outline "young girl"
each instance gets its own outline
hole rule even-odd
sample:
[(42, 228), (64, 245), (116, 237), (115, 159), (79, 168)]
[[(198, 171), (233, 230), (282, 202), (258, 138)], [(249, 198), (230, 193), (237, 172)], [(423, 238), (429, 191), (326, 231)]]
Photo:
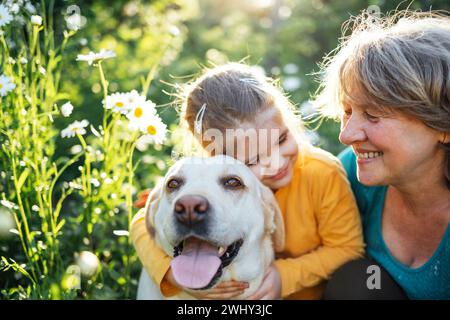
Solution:
[[(249, 299), (275, 299), (279, 298), (302, 299), (320, 299), (323, 291), (324, 282), (335, 270), (346, 262), (361, 257), (364, 251), (361, 225), (358, 210), (346, 176), (338, 160), (330, 154), (312, 146), (302, 138), (293, 107), (279, 89), (253, 68), (242, 64), (231, 63), (207, 71), (189, 86), (182, 102), (182, 113), (181, 117), (209, 155), (228, 154), (245, 163), (264, 185), (273, 190), (283, 216), (285, 227), (285, 247), (268, 270), (260, 287)], [(146, 229), (144, 213), (142, 209), (134, 218), (131, 225), (131, 236), (139, 257), (148, 273), (160, 287), (162, 294), (169, 297), (184, 289), (174, 280), (170, 266), (171, 258), (158, 248)], [(220, 284), (207, 294), (198, 291), (197, 298), (212, 299), (227, 299), (241, 294), (247, 287), (247, 283), (228, 281)], [(271, 132), (272, 140), (261, 143), (265, 134), (257, 134), (257, 144), (249, 142), (249, 136), (241, 132), (246, 130), (255, 130), (259, 133)], [(207, 139), (207, 133), (213, 129), (226, 137), (222, 144), (213, 139)]]

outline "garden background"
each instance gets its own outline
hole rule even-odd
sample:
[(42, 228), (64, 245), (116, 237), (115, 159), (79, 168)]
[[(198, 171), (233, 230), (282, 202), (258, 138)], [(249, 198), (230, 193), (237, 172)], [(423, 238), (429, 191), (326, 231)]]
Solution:
[[(450, 10), (448, 0), (437, 1), (427, 0), (406, 2), (381, 0), (366, 1), (360, 0), (337, 1), (323, 0), (239, 0), (69, 1), (0, 1), (0, 83), (1, 120), (0, 129), (0, 299), (134, 299), (141, 266), (128, 237), (128, 226), (137, 209), (132, 206), (140, 191), (152, 187), (174, 160), (173, 146), (181, 141), (174, 98), (178, 87), (198, 74), (202, 67), (232, 61), (243, 61), (261, 66), (269, 76), (279, 79), (281, 85), (299, 109), (308, 127), (308, 135), (314, 144), (336, 154), (344, 148), (337, 139), (339, 128), (336, 122), (318, 120), (311, 100), (318, 85), (319, 64), (327, 53), (337, 46), (343, 21), (365, 9), (376, 16), (395, 9)], [(117, 102), (117, 97), (131, 97), (156, 108), (147, 121), (156, 121), (152, 129), (164, 131), (167, 124), (167, 139), (160, 145), (153, 139), (138, 139), (147, 132), (139, 126), (131, 132), (127, 125), (136, 119), (128, 117), (102, 101)], [(109, 49), (99, 56), (89, 56), (89, 51), (98, 52)]]

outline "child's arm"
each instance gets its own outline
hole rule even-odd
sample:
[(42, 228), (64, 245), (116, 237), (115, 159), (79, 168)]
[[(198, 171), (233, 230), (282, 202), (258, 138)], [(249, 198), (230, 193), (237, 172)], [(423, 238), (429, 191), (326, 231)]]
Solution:
[(157, 246), (155, 240), (150, 235), (147, 229), (145, 219), (145, 210), (141, 209), (132, 220), (130, 228), (130, 235), (138, 256), (148, 274), (156, 284), (159, 284), (161, 292), (164, 296), (169, 297), (178, 293), (181, 289), (171, 283), (166, 275), (167, 275), (170, 268), (171, 257), (166, 254), (162, 249)]
[(325, 170), (319, 170), (318, 174), (314, 179), (314, 185), (310, 191), (313, 199), (318, 227), (318, 232), (323, 245), (313, 251), (296, 258), (280, 259), (274, 261), (281, 278), (281, 296), (286, 297), (307, 287), (315, 286), (321, 281), (328, 278), (335, 270), (348, 261), (361, 257), (364, 253), (364, 247), (360, 217), (354, 197), (344, 172), (341, 166), (334, 166)]

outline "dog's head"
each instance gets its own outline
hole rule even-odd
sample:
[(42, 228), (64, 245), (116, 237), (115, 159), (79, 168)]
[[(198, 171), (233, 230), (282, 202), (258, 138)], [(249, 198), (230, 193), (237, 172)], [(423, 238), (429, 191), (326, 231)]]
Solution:
[[(227, 267), (240, 261), (251, 259), (247, 264), (259, 265), (268, 258), (259, 256), (268, 252), (264, 247), (272, 239), (275, 250), (282, 250), (284, 243), (284, 227), (278, 206), (271, 190), (264, 186), (244, 164), (228, 156), (217, 156), (209, 158), (186, 158), (177, 162), (169, 171), (149, 197), (146, 207), (147, 215), (146, 219), (150, 229), (154, 228), (157, 243), (170, 255), (174, 257), (171, 265), (176, 281), (186, 288), (207, 290), (218, 283)], [(249, 278), (252, 273), (263, 271), (260, 267), (247, 272)]]

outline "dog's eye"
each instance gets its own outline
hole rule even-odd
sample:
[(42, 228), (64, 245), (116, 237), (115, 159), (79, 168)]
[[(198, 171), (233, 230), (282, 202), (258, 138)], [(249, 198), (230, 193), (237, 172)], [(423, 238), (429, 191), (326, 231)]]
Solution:
[(233, 189), (242, 187), (243, 185), (239, 179), (234, 177), (230, 178), (228, 178), (223, 181), (223, 184), (226, 188)]
[(172, 179), (168, 181), (166, 186), (169, 190), (173, 190), (177, 189), (181, 186), (181, 182), (179, 180), (175, 179)]

